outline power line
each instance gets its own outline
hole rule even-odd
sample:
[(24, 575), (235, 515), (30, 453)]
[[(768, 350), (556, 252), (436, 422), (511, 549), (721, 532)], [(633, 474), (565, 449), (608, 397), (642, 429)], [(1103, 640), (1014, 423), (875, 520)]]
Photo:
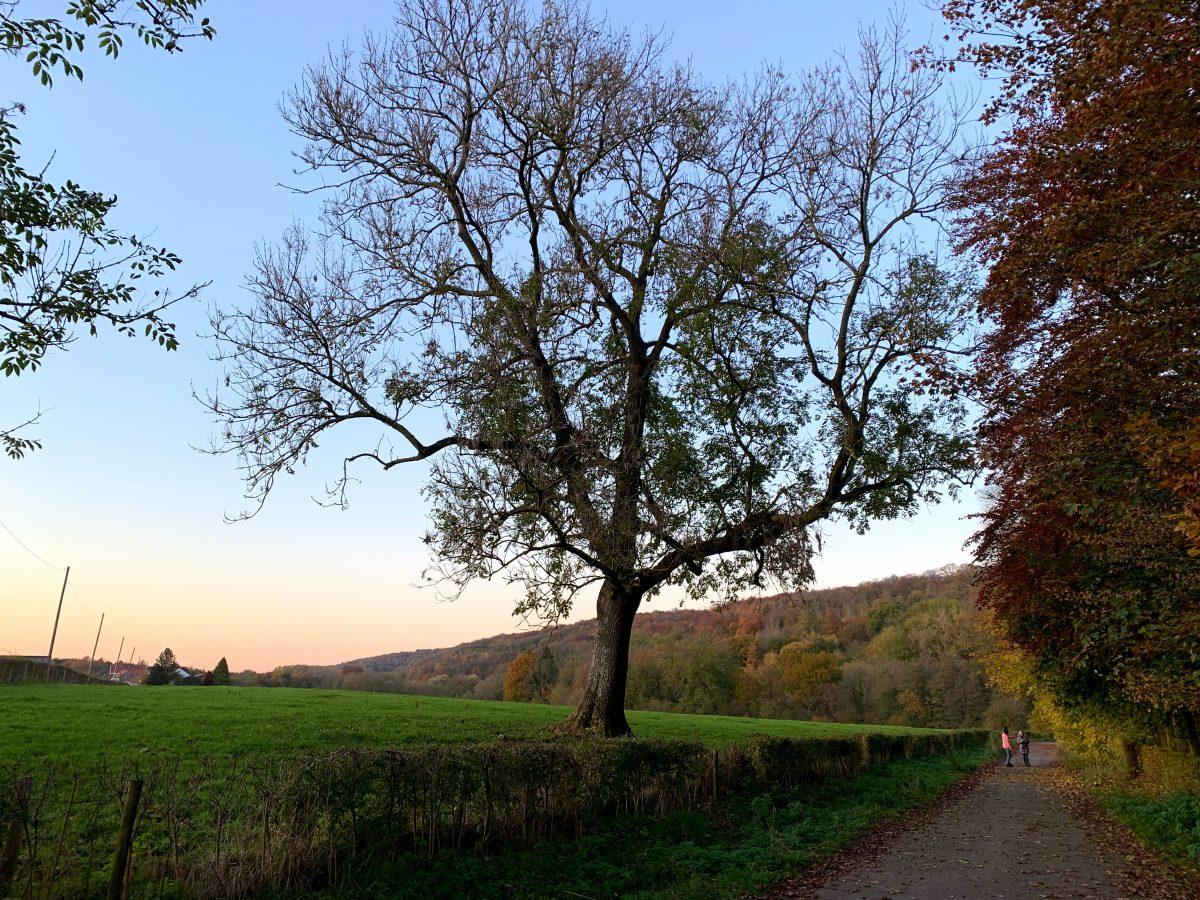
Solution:
[[(24, 549), (33, 557), (48, 567), (55, 570), (69, 572), (69, 567), (65, 570), (50, 563), (34, 551), (19, 538), (1, 519), (0, 526)], [(98, 614), (91, 610), (83, 601), (73, 584), (69, 584), (70, 589), (76, 602), (85, 612), (94, 617), (100, 618), (102, 627), (105, 614)], [(60, 597), (54, 628), (55, 637), (58, 629), (62, 598)], [(52, 635), (51, 644), (51, 654), (53, 649), (54, 638)], [(68, 586), (66, 578), (64, 580), (64, 589)]]
[(88, 608), (86, 604), (85, 605), (72, 582), (70, 589), (74, 596), (77, 603), (86, 612), (94, 617), (97, 617), (103, 614), (97, 614)]
[[(0, 526), (21, 546), (29, 553), (41, 562), (49, 567), (58, 571), (63, 571), (63, 567), (58, 567), (53, 565), (37, 554), (30, 548), (2, 521), (0, 521)], [(81, 608), (90, 615), (99, 618), (101, 614), (94, 613), (84, 602), (72, 582), (69, 586), (76, 601)]]
[(2, 521), (0, 521), (0, 526), (21, 546), (31, 555), (47, 566), (58, 571), (63, 571), (63, 567), (59, 567), (55, 566), (36, 553), (30, 548)]

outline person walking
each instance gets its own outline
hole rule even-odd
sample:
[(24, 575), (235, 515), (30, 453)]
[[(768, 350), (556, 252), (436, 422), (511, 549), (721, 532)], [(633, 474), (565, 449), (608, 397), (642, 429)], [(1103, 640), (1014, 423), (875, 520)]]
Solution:
[(1002, 748), (1005, 754), (1005, 765), (1012, 768), (1012, 747), (1007, 727), (1002, 727), (1002, 734), (1001, 738)]
[(1030, 767), (1029, 753), (1030, 739), (1023, 730), (1019, 730), (1017, 736), (1017, 743), (1025, 766)]

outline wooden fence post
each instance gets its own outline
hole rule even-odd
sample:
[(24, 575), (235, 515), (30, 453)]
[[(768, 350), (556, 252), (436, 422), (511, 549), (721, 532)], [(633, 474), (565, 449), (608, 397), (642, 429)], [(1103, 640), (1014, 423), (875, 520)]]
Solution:
[(0, 889), (7, 889), (15, 875), (18, 861), (21, 842), (23, 836), (28, 808), (32, 795), (32, 776), (26, 775), (16, 781), (14, 791), (17, 804), (7, 832), (3, 856), (0, 860)]
[(144, 780), (135, 777), (130, 783), (123, 812), (120, 830), (115, 847), (108, 891), (106, 900), (120, 900), (131, 849), (134, 825)]
[(717, 748), (712, 751), (712, 764), (713, 768), (712, 787), (712, 801), (715, 802), (718, 800), (719, 774), (719, 758), (720, 752)]

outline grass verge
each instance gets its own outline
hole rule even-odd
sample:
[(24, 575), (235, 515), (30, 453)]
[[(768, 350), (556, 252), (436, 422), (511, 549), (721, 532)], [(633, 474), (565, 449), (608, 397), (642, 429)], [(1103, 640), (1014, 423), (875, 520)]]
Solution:
[(1114, 791), (1101, 795), (1100, 800), (1103, 807), (1132, 831), (1146, 844), (1164, 855), (1169, 862), (1193, 873), (1200, 873), (1200, 796), (1191, 793), (1177, 792), (1158, 797)]

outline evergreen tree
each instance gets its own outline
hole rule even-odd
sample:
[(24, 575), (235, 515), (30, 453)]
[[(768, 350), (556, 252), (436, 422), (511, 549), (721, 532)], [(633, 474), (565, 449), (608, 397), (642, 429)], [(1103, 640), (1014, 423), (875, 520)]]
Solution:
[(212, 674), (212, 684), (217, 685), (229, 685), (231, 681), (228, 665), (225, 657), (222, 657), (216, 665)]
[(171, 649), (167, 647), (159, 655), (156, 661), (148, 670), (144, 680), (147, 685), (158, 685), (167, 684), (171, 682), (175, 672), (179, 667), (178, 662)]

